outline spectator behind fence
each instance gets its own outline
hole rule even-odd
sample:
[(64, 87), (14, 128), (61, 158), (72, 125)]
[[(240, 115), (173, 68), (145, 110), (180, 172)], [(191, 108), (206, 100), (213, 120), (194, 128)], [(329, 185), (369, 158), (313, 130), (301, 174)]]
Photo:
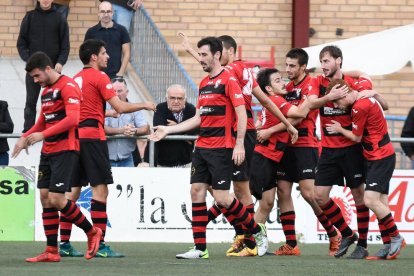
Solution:
[[(148, 134), (149, 130), (149, 126), (145, 119), (142, 111), (134, 111), (136, 112), (122, 114), (118, 117), (106, 117), (105, 122), (105, 133), (108, 135), (124, 134), (129, 136), (142, 135)], [(133, 154), (137, 146), (137, 139), (134, 138), (130, 139), (123, 139), (108, 139), (108, 146), (110, 162), (112, 167), (134, 167)], [(120, 99), (125, 102), (129, 102), (127, 98), (128, 94), (127, 84), (123, 78), (116, 78), (112, 80), (114, 89)], [(107, 103), (106, 109), (108, 110), (113, 108)]]
[(113, 16), (112, 4), (107, 1), (103, 1), (99, 6), (98, 14), (100, 22), (96, 25), (88, 29), (85, 35), (85, 40), (90, 39), (99, 39), (105, 42), (106, 46), (106, 50), (109, 57), (108, 64), (104, 71), (111, 79), (120, 76), (124, 76), (130, 57), (130, 38), (127, 30), (122, 26), (112, 20)]
[[(56, 11), (56, 7), (52, 5), (53, 0), (39, 0), (34, 10), (27, 12), (21, 23), (20, 30), (17, 42), (17, 48), (20, 56), (23, 61), (27, 62), (29, 56), (38, 51), (45, 52), (51, 58), (55, 70), (59, 73), (62, 71), (63, 66), (67, 61), (70, 49), (69, 34), (69, 29), (67, 21), (61, 14)], [(23, 132), (25, 132), (34, 125), (36, 116), (36, 106), (41, 88), (39, 84), (34, 82), (32, 77), (27, 73), (26, 76), (26, 102), (24, 110), (24, 123)]]
[[(153, 126), (164, 125), (174, 125), (193, 117), (196, 111), (194, 105), (186, 102), (186, 92), (185, 88), (177, 84), (169, 86), (166, 93), (166, 101), (157, 105), (157, 109), (154, 114), (153, 121)], [(179, 140), (175, 141), (171, 140), (162, 140), (155, 143), (155, 165), (165, 167), (187, 167), (191, 162), (191, 157), (194, 146), (194, 141), (189, 141)], [(180, 133), (175, 133), (178, 135), (196, 135), (198, 132), (198, 128), (191, 131)]]
[[(409, 112), (408, 114), (402, 130), (401, 137), (412, 138), (414, 138), (414, 107), (412, 107)], [(414, 169), (414, 143), (401, 143), (401, 146), (404, 152), (410, 159), (412, 164), (412, 168)]]
[(71, 0), (54, 0), (53, 3), (56, 7), (57, 11), (60, 12), (67, 20), (67, 18), (69, 14), (69, 9), (70, 11), (69, 5)]
[[(0, 133), (12, 133), (14, 128), (14, 125), (8, 110), (8, 103), (5, 101), (1, 101), (0, 99)], [(7, 138), (0, 138), (0, 166), (7, 166), (9, 163), (9, 156), (8, 152), (9, 150), (9, 146), (7, 140)]]
[(142, 0), (107, 0), (112, 4), (114, 13), (113, 16), (113, 20), (126, 28), (129, 33), (130, 29), (130, 28), (133, 16), (135, 11), (140, 8), (141, 4), (142, 4)]

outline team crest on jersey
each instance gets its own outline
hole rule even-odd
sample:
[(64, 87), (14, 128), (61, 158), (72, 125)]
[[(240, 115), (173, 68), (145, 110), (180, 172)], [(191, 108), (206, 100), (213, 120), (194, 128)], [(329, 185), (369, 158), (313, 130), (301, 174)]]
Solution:
[(112, 84), (110, 83), (109, 82), (106, 86), (106, 90), (107, 88), (108, 90), (113, 88)]
[(357, 125), (353, 123), (352, 124), (352, 128), (357, 130), (358, 129), (358, 125)]
[(296, 90), (295, 88), (295, 93), (296, 99), (300, 99), (301, 93), (301, 88), (297, 88)]
[(58, 93), (61, 91), (59, 89), (55, 89), (53, 92), (52, 98), (55, 99), (58, 97)]
[(221, 83), (221, 79), (218, 79), (215, 84), (214, 87), (216, 90), (218, 87)]

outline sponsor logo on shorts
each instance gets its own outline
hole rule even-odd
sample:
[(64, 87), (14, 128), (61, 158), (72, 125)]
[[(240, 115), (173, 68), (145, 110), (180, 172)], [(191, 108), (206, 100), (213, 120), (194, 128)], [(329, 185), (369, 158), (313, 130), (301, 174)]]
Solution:
[(55, 184), (56, 187), (60, 187), (64, 185), (64, 183), (59, 183)]
[(223, 181), (218, 181), (217, 184), (220, 185), (226, 182), (225, 180), (221, 180)]
[(372, 183), (368, 184), (370, 187), (373, 187), (378, 185), (378, 183)]
[(301, 172), (304, 173), (311, 173), (314, 171), (311, 169), (305, 169)]
[(240, 172), (241, 171), (237, 171), (233, 173), (234, 176), (238, 175)]
[(277, 171), (277, 175), (280, 176), (284, 176), (287, 174), (285, 172), (281, 171)]
[(353, 176), (355, 177), (353, 178), (362, 178), (362, 174), (357, 174)]

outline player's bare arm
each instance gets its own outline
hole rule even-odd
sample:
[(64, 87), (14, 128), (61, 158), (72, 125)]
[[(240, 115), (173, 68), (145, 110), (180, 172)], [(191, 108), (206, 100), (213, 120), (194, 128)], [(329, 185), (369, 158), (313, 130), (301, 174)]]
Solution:
[(156, 106), (155, 104), (151, 102), (137, 103), (132, 103), (121, 101), (118, 96), (115, 96), (108, 100), (108, 102), (113, 108), (116, 112), (121, 113), (129, 113), (145, 109), (146, 110), (152, 111), (156, 111)]
[(358, 93), (358, 99), (373, 97), (378, 101), (384, 111), (388, 110), (389, 108), (387, 101), (375, 90), (364, 90)]
[(161, 125), (154, 127), (155, 132), (149, 136), (149, 139), (153, 141), (158, 141), (166, 137), (167, 135), (176, 133), (185, 132), (193, 129), (199, 127), (201, 122), (200, 113), (199, 109), (197, 109), (196, 112), (195, 116), (178, 124), (169, 126), (165, 126)]
[(362, 140), (362, 136), (358, 136), (354, 134), (351, 130), (348, 130), (342, 127), (339, 122), (335, 121), (336, 120), (331, 120), (332, 123), (330, 124), (326, 124), (326, 128), (329, 134), (337, 134), (337, 133), (341, 134), (350, 140), (358, 143)]
[(180, 32), (179, 31), (178, 36), (182, 38), (182, 42), (181, 44), (186, 51), (188, 53), (192, 56), (198, 61), (196, 62), (200, 62), (198, 53), (192, 48), (187, 36), (182, 32)]
[[(275, 133), (286, 131), (287, 131), (287, 128), (285, 124), (281, 123), (278, 124), (267, 129), (265, 129), (257, 128), (257, 140), (262, 143), (263, 142), (267, 140)], [(292, 125), (292, 126), (296, 126), (304, 119), (299, 119), (287, 118)]]
[(252, 90), (253, 95), (258, 99), (258, 100), (262, 105), (265, 108), (270, 112), (283, 123), (286, 127), (287, 132), (290, 134), (292, 144), (296, 142), (298, 138), (298, 132), (296, 128), (290, 123), (282, 113), (278, 107), (270, 100), (260, 88), (259, 85)]
[(28, 149), (28, 145), (26, 137), (21, 137), (16, 143), (11, 156), (12, 158), (16, 158), (20, 153), (24, 148), (27, 154), (29, 154)]
[(236, 144), (234, 148), (233, 153), (232, 159), (236, 165), (239, 165), (244, 161), (245, 157), (244, 140), (246, 131), (247, 123), (247, 115), (246, 110), (244, 105), (240, 105), (240, 106), (235, 107), (235, 109), (237, 117), (237, 131)]
[(329, 102), (342, 98), (346, 96), (349, 90), (348, 87), (344, 86), (340, 86), (340, 84), (337, 84), (332, 88), (330, 92), (322, 97), (319, 98), (315, 97), (310, 98), (310, 107), (312, 110), (321, 108)]

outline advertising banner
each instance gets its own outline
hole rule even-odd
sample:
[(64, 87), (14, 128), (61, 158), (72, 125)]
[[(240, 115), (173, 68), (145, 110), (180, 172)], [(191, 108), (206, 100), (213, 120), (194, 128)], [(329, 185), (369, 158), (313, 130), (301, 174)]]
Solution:
[[(414, 244), (414, 170), (395, 170), (390, 183), (389, 200), (389, 206), (394, 218), (396, 224), (400, 232), (404, 237), (407, 243)], [(334, 187), (331, 192), (331, 196), (336, 203), (340, 206), (346, 222), (350, 225), (353, 230), (357, 230), (357, 219), (355, 203), (349, 188), (339, 187)], [(306, 238), (306, 242), (312, 243), (327, 242), (329, 239), (320, 223), (315, 218), (312, 224), (308, 225), (310, 230)], [(370, 211), (368, 242), (375, 243), (382, 243), (381, 237), (376, 216)], [(314, 213), (308, 211), (308, 216), (310, 216)]]
[(4, 167), (0, 166), (0, 241), (34, 241), (34, 236), (35, 194), (35, 167)]
[[(108, 218), (106, 241), (168, 242), (192, 242), (191, 219), (190, 168), (113, 168), (114, 184), (109, 185), (109, 194), (107, 208)], [(414, 211), (414, 198), (408, 196), (414, 192), (414, 179), (409, 177), (410, 171), (396, 171), (391, 184), (390, 195), (390, 204), (398, 226), (409, 243), (414, 243), (414, 238), (407, 234), (413, 229)], [(308, 204), (304, 201), (297, 189), (297, 183), (292, 190), (292, 197), (295, 205), (296, 217), (296, 232), (299, 241), (310, 243), (328, 242), (328, 239)], [(221, 215), (215, 220), (209, 223), (207, 230), (207, 242), (230, 242), (234, 235), (234, 230)], [(334, 187), (332, 193), (334, 199), (341, 207), (352, 227), (356, 229), (356, 221), (355, 206), (348, 190), (341, 187)], [(284, 237), (278, 215), (277, 200), (267, 222), (268, 235), (271, 242), (278, 242), (283, 241)], [(92, 196), (91, 187), (87, 187), (82, 190), (80, 198), (77, 202), (84, 214), (90, 219), (90, 200)], [(41, 210), (40, 201), (36, 200), (36, 240), (45, 240), (41, 218)], [(375, 220), (371, 215), (370, 232), (370, 240), (377, 242), (379, 231)], [(84, 233), (79, 228), (73, 227), (72, 240), (86, 240)], [(212, 196), (207, 195), (207, 207), (211, 206), (213, 202)]]

